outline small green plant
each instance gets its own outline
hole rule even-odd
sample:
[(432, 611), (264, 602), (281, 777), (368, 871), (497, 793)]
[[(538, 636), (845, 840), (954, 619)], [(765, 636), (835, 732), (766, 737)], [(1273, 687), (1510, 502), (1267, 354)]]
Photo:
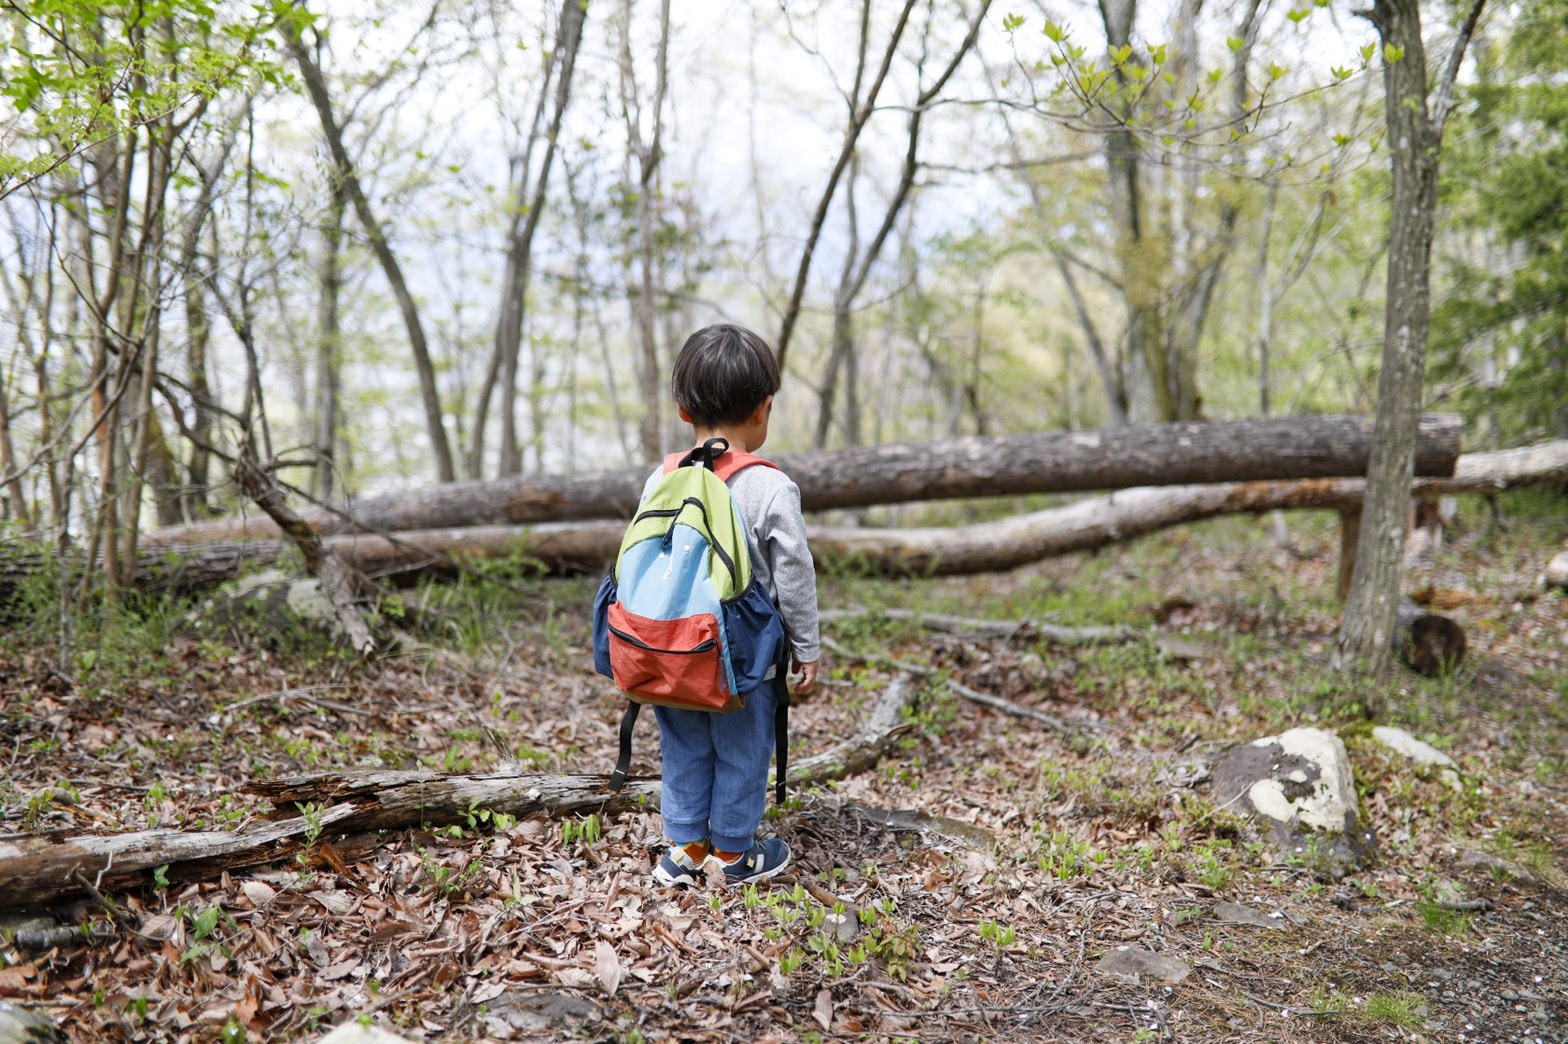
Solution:
[(1003, 925), (983, 918), (980, 923), (980, 935), (1000, 951), (1016, 943), (1016, 931), (1011, 925)]
[(563, 845), (569, 846), (577, 843), (586, 844), (598, 843), (602, 835), (602, 824), (597, 814), (590, 814), (580, 820), (563, 820), (561, 828)]
[(1420, 996), (1408, 993), (1389, 994), (1373, 993), (1367, 996), (1363, 1008), (1364, 1018), (1369, 1022), (1393, 1025), (1409, 1030), (1419, 1030), (1425, 1025), (1420, 1012), (1423, 1002)]
[(469, 828), (476, 831), (486, 826), (498, 831), (506, 831), (516, 824), (516, 817), (507, 813), (497, 812), (481, 807), (479, 799), (475, 798), (462, 814)]
[(302, 865), (309, 864), (312, 853), (324, 830), (321, 814), (324, 807), (311, 801), (306, 803), (296, 803), (296, 807), (305, 822), (305, 826), (302, 849), (296, 855), (296, 861)]

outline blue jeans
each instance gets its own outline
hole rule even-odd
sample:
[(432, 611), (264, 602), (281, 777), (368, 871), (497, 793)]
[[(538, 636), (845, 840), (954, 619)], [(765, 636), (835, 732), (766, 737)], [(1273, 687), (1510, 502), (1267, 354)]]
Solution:
[(775, 694), (771, 682), (748, 694), (742, 708), (730, 714), (654, 707), (661, 738), (662, 762), (661, 809), (667, 837), (677, 845), (707, 838), (714, 849), (742, 853), (752, 846), (766, 806), (768, 774), (775, 743)]

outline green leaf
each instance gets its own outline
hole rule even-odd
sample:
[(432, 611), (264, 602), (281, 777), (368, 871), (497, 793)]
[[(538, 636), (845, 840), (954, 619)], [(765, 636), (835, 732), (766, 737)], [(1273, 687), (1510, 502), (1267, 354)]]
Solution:
[(1293, 23), (1298, 24), (1306, 18), (1310, 13), (1310, 9), (1293, 9), (1287, 13), (1287, 18)]
[(1369, 43), (1360, 49), (1360, 55), (1364, 61), (1370, 61), (1376, 50), (1376, 44)]
[(1333, 142), (1337, 145), (1342, 147), (1351, 143), (1352, 139), (1350, 136), (1343, 133), (1334, 134)]
[(210, 935), (215, 928), (219, 917), (219, 910), (217, 906), (207, 906), (195, 920), (192, 936), (193, 941), (199, 941)]
[(1165, 44), (1151, 46), (1150, 55), (1152, 63), (1158, 65), (1163, 64), (1166, 60), (1167, 52), (1167, 48)]
[(1347, 78), (1353, 74), (1353, 70), (1347, 67), (1334, 67), (1331, 71), (1332, 75), (1338, 80), (1342, 80)]
[(1027, 21), (1026, 17), (1019, 15), (1010, 13), (1003, 17), (1003, 27), (1004, 31), (1010, 34), (1023, 26)]
[(1391, 64), (1397, 62), (1403, 57), (1405, 52), (1403, 48), (1397, 47), (1390, 44), (1386, 44), (1383, 50), (1383, 54), (1385, 61)]
[(1237, 36), (1231, 36), (1227, 38), (1227, 45), (1232, 52), (1239, 52), (1245, 45), (1245, 38)]
[(1207, 80), (1212, 85), (1216, 85), (1220, 82), (1224, 75), (1223, 69), (1213, 69), (1207, 75)]
[(1060, 44), (1066, 39), (1066, 33), (1060, 26), (1053, 22), (1047, 20), (1044, 25), (1044, 34), (1054, 43)]
[(1109, 53), (1115, 64), (1119, 66), (1125, 62), (1131, 54), (1132, 50), (1131, 45), (1122, 45), (1124, 46), (1109, 49)]
[(1288, 69), (1272, 62), (1268, 67), (1267, 71), (1271, 80), (1277, 80), (1284, 76)]

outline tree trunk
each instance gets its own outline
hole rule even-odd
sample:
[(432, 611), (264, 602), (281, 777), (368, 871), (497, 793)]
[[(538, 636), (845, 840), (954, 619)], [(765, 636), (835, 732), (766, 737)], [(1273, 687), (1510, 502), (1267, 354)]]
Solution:
[[(1318, 415), (1258, 421), (1187, 423), (1095, 431), (964, 437), (928, 443), (897, 444), (777, 458), (777, 463), (799, 485), (806, 511), (928, 500), (1115, 489), (1135, 486), (1350, 476), (1364, 473), (1370, 449), (1371, 424), (1356, 415)], [(316, 511), (304, 517), (322, 534), (347, 532), (357, 523), (365, 532), (627, 517), (634, 509), (648, 469), (636, 466), (630, 470), (448, 484), (362, 500), (348, 512)], [(1430, 476), (1451, 475), (1459, 454), (1460, 418), (1436, 414), (1424, 417), (1417, 448), (1417, 473)], [(146, 543), (195, 542), (277, 536), (276, 528), (265, 520), (248, 517), (167, 529), (144, 536)]]
[(318, 323), (315, 368), (315, 410), (313, 439), (316, 459), (313, 483), (316, 499), (323, 503), (331, 503), (336, 491), (341, 400), (342, 335), (340, 320), (340, 303), (343, 284), (342, 253), (347, 194), (341, 176), (332, 172), (326, 221), (322, 230), (322, 251), (319, 280)]
[[(108, 836), (74, 833), (14, 835), (0, 839), (0, 910), (45, 904), (88, 892), (88, 884), (103, 892), (150, 886), (154, 868), (163, 867), (170, 881), (208, 878), (226, 870), (275, 862), (345, 835), (465, 822), (476, 808), (516, 816), (591, 810), (599, 814), (658, 810), (661, 788), (657, 779), (631, 777), (620, 792), (607, 790), (607, 775), (555, 775), (509, 772), (481, 775), (445, 775), (421, 771), (373, 770), (255, 781), (243, 789), (266, 797), (282, 810), (313, 802), (320, 811), (232, 831), (151, 830)], [(902, 714), (914, 688), (900, 678), (887, 687), (860, 734), (817, 755), (792, 761), (787, 778), (793, 787), (829, 782), (874, 766), (913, 726)]]
[(1449, 95), (1462, 53), (1484, 0), (1476, 2), (1456, 42), (1432, 109), (1428, 108), (1427, 76), (1418, 0), (1375, 0), (1371, 17), (1384, 43), (1385, 107), (1393, 181), (1384, 340), (1373, 448), (1367, 471), (1368, 486), (1351, 585), (1333, 660), (1335, 668), (1381, 674), (1389, 663), (1399, 593), (1417, 426), (1421, 409), (1430, 306), (1430, 258), (1437, 200), (1438, 157)]
[[(1051, 556), (1104, 547), (1171, 526), (1225, 514), (1291, 509), (1326, 509), (1354, 515), (1366, 490), (1363, 479), (1313, 479), (1127, 490), (1028, 515), (954, 529), (899, 529), (808, 527), (812, 550), (820, 565), (899, 575), (963, 574), (1011, 568)], [(514, 526), (488, 526), (404, 532), (388, 536), (358, 534), (327, 537), (323, 546), (368, 576), (398, 575), (400, 580), (454, 574), (454, 557), (484, 558), (525, 555), (549, 573), (570, 574), (603, 570), (618, 549), (625, 526), (621, 521)], [(271, 566), (287, 547), (282, 542), (257, 540), (243, 543), (167, 544), (141, 555), (137, 584), (144, 589), (200, 590), (233, 578), (241, 569)], [(1568, 440), (1533, 447), (1462, 457), (1454, 477), (1417, 480), (1414, 490), (1421, 495), (1493, 494), (1507, 489), (1568, 481)], [(39, 557), (14, 553), (0, 557), (0, 605), (21, 578), (43, 566)]]

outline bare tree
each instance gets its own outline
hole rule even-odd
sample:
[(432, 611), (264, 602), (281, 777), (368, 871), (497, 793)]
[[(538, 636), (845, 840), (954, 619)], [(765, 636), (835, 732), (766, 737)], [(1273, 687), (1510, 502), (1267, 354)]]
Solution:
[(413, 355), (424, 408), (427, 432), (439, 482), (454, 481), (455, 471), (435, 371), (417, 303), (360, 180), (359, 173), (345, 146), (342, 126), (335, 115), (330, 94), (320, 65), (292, 23), (285, 19), (283, 28), (288, 50), (297, 65), (316, 113), (334, 166), (399, 307)]
[[(468, 470), (470, 477), (479, 478), (483, 467), (485, 432), (491, 398), (499, 384), (499, 475), (506, 476), (521, 473), (522, 459), (516, 421), (517, 374), (532, 266), (533, 241), (543, 213), (562, 124), (570, 101), (576, 63), (588, 7), (587, 0), (562, 0), (554, 43), (545, 56), (541, 85), (530, 129), (509, 161), (511, 170), (510, 222), (494, 351), (478, 400)], [(535, 169), (534, 151), (542, 142), (544, 152)]]
[[(923, 120), (958, 68), (972, 50), (992, 0), (982, 0), (968, 24), (967, 32), (933, 82), (923, 84), (931, 36), (936, 20), (934, 0), (928, 4), (915, 71), (916, 95), (908, 110), (906, 145), (899, 180), (887, 203), (882, 221), (862, 253), (859, 246), (855, 194), (858, 165), (852, 160), (845, 192), (850, 239), (834, 301), (832, 347), (822, 388), (821, 403), (814, 443), (818, 449), (824, 445), (832, 419), (840, 369), (844, 371), (846, 392), (845, 431), (849, 445), (860, 444), (857, 361), (853, 313), (855, 305), (913, 189), (920, 164), (919, 155)], [(856, 115), (865, 65), (869, 28), (869, 4), (862, 18), (856, 77), (847, 101), (851, 123)]]
[(637, 210), (637, 272), (634, 317), (638, 340), (639, 373), (643, 389), (645, 409), (640, 427), (640, 442), (644, 459), (656, 460), (662, 452), (661, 426), (663, 373), (658, 354), (655, 327), (656, 292), (655, 221), (660, 205), (660, 187), (656, 179), (663, 155), (663, 123), (668, 87), (668, 52), (670, 28), (670, 0), (659, 0), (659, 28), (653, 96), (646, 119), (651, 124), (645, 137), (643, 126), (644, 119), (631, 46), (633, 0), (623, 0), (620, 24), (620, 96), (628, 143), (628, 163), (636, 159), (635, 194)]
[[(918, 0), (905, 0), (883, 52), (877, 71), (858, 106), (852, 105), (838, 155), (810, 223), (788, 302), (784, 311), (775, 351), (781, 372), (785, 367), (789, 345), (802, 308), (805, 288), (815, 251), (840, 182), (854, 155), (861, 133), (875, 110), (879, 96), (898, 51), (899, 45)], [(861, 18), (863, 40), (869, 33), (871, 0), (863, 0)]]

